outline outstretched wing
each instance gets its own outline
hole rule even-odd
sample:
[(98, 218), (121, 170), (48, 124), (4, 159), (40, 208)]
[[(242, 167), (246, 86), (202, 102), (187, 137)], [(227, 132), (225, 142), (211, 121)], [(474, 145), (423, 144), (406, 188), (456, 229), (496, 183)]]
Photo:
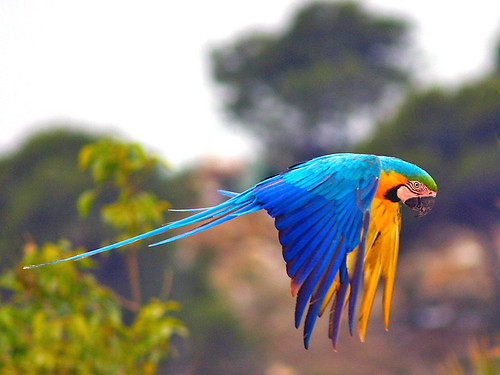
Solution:
[[(299, 326), (306, 307), (309, 303), (304, 325), (304, 344), (307, 349), (314, 324), (325, 299), (329, 299), (333, 293), (328, 294), (332, 286), (338, 284), (336, 291), (336, 302), (332, 304), (330, 336), (335, 347), (339, 323), (347, 292), (350, 285), (349, 316), (351, 330), (356, 299), (363, 272), (364, 245), (370, 219), (370, 207), (377, 188), (381, 169), (379, 157), (370, 155), (336, 154), (317, 158), (294, 167), (287, 173), (270, 178), (257, 185), (253, 190), (253, 194), (262, 207), (274, 218), (287, 267), (287, 272), (292, 281), (292, 295), (297, 296), (295, 315), (295, 326)], [(356, 258), (362, 261), (348, 262), (348, 255), (355, 250)]]

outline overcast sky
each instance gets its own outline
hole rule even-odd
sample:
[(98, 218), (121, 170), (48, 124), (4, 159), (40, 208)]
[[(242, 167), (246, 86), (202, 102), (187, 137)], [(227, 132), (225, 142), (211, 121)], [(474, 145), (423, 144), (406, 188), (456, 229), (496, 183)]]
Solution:
[[(49, 123), (64, 122), (80, 124), (99, 131), (113, 131), (131, 140), (138, 141), (175, 164), (187, 162), (208, 154), (232, 156), (251, 154), (252, 146), (244, 137), (225, 125), (210, 77), (208, 53), (211, 47), (230, 41), (252, 29), (279, 30), (305, 1), (286, 0), (255, 0), (247, 2), (231, 0), (213, 0), (205, 2), (96, 0), (80, 1), (56, 0), (46, 1), (24, 0), (1, 0), (0, 8), (0, 148), (5, 152), (16, 146), (28, 133)], [(418, 76), (426, 83), (455, 83), (471, 79), (491, 68), (494, 44), (500, 35), (500, 0), (476, 0), (472, 2), (437, 0), (402, 1), (397, 0), (362, 0), (372, 10), (401, 16), (413, 23), (416, 49), (421, 55)]]

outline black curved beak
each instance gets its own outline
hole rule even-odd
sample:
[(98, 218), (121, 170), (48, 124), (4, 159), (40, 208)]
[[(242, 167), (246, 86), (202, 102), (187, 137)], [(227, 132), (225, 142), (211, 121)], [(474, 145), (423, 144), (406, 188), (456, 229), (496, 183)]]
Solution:
[(425, 196), (421, 197), (419, 196), (410, 198), (402, 203), (413, 210), (418, 211), (416, 217), (421, 217), (425, 215), (431, 211), (434, 205), (435, 201), (435, 196)]

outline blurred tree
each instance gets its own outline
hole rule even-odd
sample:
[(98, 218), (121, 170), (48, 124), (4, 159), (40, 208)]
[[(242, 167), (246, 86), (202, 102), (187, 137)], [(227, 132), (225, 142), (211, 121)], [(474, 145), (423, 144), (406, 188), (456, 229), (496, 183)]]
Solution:
[(214, 50), (212, 55), (214, 76), (217, 82), (227, 89), (223, 96), (225, 107), (234, 118), (250, 129), (265, 145), (274, 168), (281, 169), (300, 160), (331, 152), (352, 143), (347, 123), (349, 116), (362, 114), (382, 102), (388, 92), (406, 81), (407, 73), (402, 66), (402, 54), (407, 34), (407, 24), (401, 20), (373, 15), (352, 2), (335, 3), (329, 2), (316, 2), (308, 5), (299, 11), (285, 32), (280, 34), (260, 33), (245, 37), (228, 46)]
[(182, 302), (183, 308), (182, 318), (187, 324), (190, 330), (190, 338), (179, 345), (179, 351), (183, 359), (182, 361), (167, 361), (165, 368), (167, 373), (184, 374), (188, 373), (197, 374), (216, 375), (220, 374), (229, 375), (253, 375), (262, 374), (266, 362), (265, 349), (260, 345), (256, 344), (254, 333), (242, 328), (232, 309), (221, 295), (220, 291), (213, 288), (210, 270), (217, 258), (214, 250), (205, 245), (194, 258), (189, 269), (178, 267), (175, 272), (175, 286), (172, 290), (171, 295)]
[[(21, 265), (3, 274), (0, 279), (0, 287), (8, 292), (9, 298), (3, 298), (0, 308), (0, 369), (3, 374), (124, 374), (155, 374), (159, 363), (171, 350), (170, 340), (173, 335), (184, 335), (186, 330), (182, 322), (171, 316), (172, 311), (178, 310), (179, 305), (173, 301), (163, 302), (154, 300), (141, 307), (131, 324), (125, 325), (122, 318), (120, 301), (112, 291), (98, 283), (92, 275), (78, 272), (77, 265), (88, 268), (91, 260), (85, 259), (80, 262), (67, 262), (59, 265), (30, 271), (22, 270)], [(60, 245), (47, 244), (39, 251), (32, 243), (26, 246), (22, 265), (46, 262), (77, 253), (69, 249), (67, 242)]]
[(18, 251), (28, 238), (40, 243), (63, 237), (76, 244), (91, 247), (97, 245), (105, 232), (96, 215), (91, 215), (84, 227), (78, 220), (78, 212), (75, 206), (75, 202), (80, 192), (91, 187), (92, 182), (88, 175), (80, 172), (77, 166), (77, 155), (82, 146), (97, 138), (86, 133), (59, 128), (55, 130), (41, 132), (33, 135), (15, 153), (3, 157), (0, 161), (0, 225), (0, 246), (2, 257), (1, 268), (18, 263), (20, 256)]
[(452, 357), (442, 365), (440, 370), (435, 373), (438, 375), (465, 375), (469, 374), (476, 375), (496, 375), (500, 373), (500, 345), (494, 347), (483, 342), (479, 343), (475, 342), (470, 348), (466, 356), (459, 358), (455, 356)]
[(495, 72), (496, 74), (500, 74), (500, 39), (499, 39), (496, 46), (494, 59), (495, 57), (494, 66)]

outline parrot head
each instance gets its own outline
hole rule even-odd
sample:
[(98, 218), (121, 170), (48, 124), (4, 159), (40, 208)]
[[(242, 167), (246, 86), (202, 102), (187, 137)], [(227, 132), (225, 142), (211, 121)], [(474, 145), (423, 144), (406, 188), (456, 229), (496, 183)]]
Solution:
[(419, 181), (408, 181), (407, 183), (398, 187), (396, 191), (397, 196), (402, 203), (411, 209), (417, 211), (417, 217), (422, 217), (431, 211), (434, 205), (437, 192), (432, 190), (425, 184)]
[(433, 179), (426, 171), (415, 165), (393, 157), (381, 157), (382, 169), (388, 178), (387, 178), (383, 188), (387, 189), (385, 195), (385, 197), (393, 202), (400, 202), (411, 209), (417, 211), (417, 217), (421, 217), (429, 213), (432, 209), (434, 205), (437, 193), (437, 185)]

